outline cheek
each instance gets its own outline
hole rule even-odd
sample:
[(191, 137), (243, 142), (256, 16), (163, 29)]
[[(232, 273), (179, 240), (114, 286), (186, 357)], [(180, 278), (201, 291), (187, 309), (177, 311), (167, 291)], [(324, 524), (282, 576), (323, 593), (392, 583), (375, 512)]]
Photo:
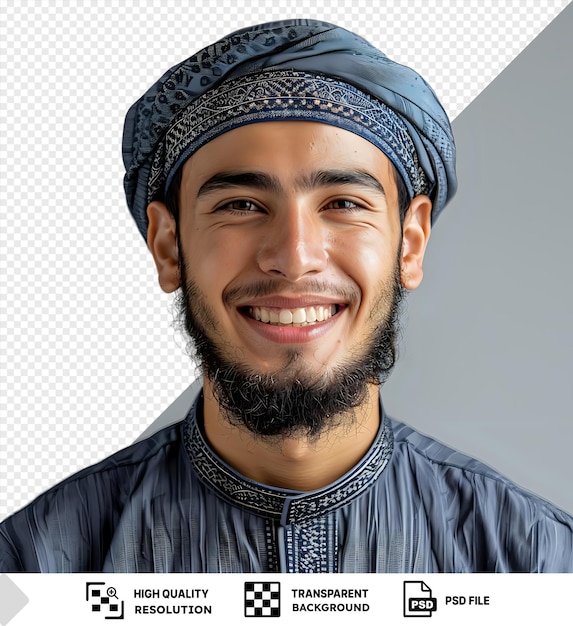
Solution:
[(216, 233), (197, 232), (195, 236), (191, 236), (182, 244), (186, 251), (186, 258), (188, 262), (189, 274), (201, 287), (204, 292), (211, 293), (217, 289), (221, 291), (232, 278), (245, 266), (249, 253), (249, 246), (246, 240), (241, 241), (235, 236), (220, 231)]
[(395, 245), (391, 245), (389, 238), (383, 237), (378, 231), (371, 229), (364, 229), (351, 234), (347, 233), (336, 238), (333, 242), (333, 248), (336, 252), (337, 261), (343, 271), (354, 279), (359, 285), (365, 297), (373, 285), (379, 284), (379, 282), (392, 274), (396, 261), (397, 249)]

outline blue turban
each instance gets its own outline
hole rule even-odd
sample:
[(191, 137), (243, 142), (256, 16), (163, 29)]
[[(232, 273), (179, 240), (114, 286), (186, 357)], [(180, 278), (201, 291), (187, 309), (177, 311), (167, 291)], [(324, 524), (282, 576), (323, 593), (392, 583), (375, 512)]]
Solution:
[(401, 175), (411, 198), (422, 193), (430, 196), (433, 204), (432, 217), (434, 221), (456, 191), (455, 147), (449, 120), (432, 89), (416, 72), (393, 61), (362, 38), (340, 27), (321, 21), (296, 19), (274, 22), (245, 28), (231, 34), (170, 69), (129, 109), (125, 122), (123, 140), (123, 157), (126, 170), (124, 184), (128, 206), (143, 237), (147, 236), (147, 206), (153, 199), (163, 200), (173, 176), (193, 153), (215, 137), (244, 124), (267, 121), (288, 120), (318, 121), (348, 130), (368, 140), (385, 153)]

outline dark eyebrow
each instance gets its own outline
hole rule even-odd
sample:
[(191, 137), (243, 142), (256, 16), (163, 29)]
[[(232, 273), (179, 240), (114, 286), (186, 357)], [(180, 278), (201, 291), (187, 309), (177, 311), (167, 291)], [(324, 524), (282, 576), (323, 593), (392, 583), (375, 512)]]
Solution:
[[(362, 170), (346, 169), (331, 169), (327, 170), (319, 170), (306, 174), (295, 181), (295, 189), (310, 190), (321, 187), (353, 185), (363, 187), (381, 194), (386, 195), (383, 186), (374, 176)], [(278, 178), (262, 172), (238, 172), (228, 171), (215, 174), (202, 184), (197, 193), (197, 199), (212, 192), (231, 187), (249, 187), (281, 194), (283, 188)]]
[(221, 172), (216, 174), (203, 183), (199, 189), (197, 195), (197, 199), (212, 192), (231, 187), (250, 187), (267, 191), (280, 192), (282, 189), (281, 185), (277, 178), (264, 173), (256, 172)]
[(385, 191), (379, 180), (370, 174), (362, 170), (346, 169), (331, 169), (329, 170), (319, 170), (306, 175), (297, 182), (297, 186), (303, 189), (311, 189), (319, 187), (347, 185), (360, 186), (376, 192), (385, 195)]

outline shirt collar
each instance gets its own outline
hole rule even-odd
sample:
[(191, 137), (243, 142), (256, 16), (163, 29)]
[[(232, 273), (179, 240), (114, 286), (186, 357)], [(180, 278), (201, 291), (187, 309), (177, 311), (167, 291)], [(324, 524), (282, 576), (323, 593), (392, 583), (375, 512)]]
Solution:
[(388, 419), (381, 404), (381, 422), (376, 438), (365, 456), (349, 471), (334, 482), (318, 490), (303, 492), (281, 489), (265, 485), (251, 480), (239, 473), (221, 459), (209, 446), (200, 426), (202, 407), (202, 392), (194, 403), (185, 421), (184, 428), (184, 440), (186, 451), (197, 474), (202, 482), (222, 499), (253, 514), (280, 521), (283, 525), (302, 522), (322, 516), (346, 505), (357, 498), (371, 487), (385, 468), (391, 456), (393, 448), (393, 436)]

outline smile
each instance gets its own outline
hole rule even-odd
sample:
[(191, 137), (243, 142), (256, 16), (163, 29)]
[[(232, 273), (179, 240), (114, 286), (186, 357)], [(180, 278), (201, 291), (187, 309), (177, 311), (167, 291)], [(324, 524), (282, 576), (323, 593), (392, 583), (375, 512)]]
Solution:
[(305, 326), (314, 324), (328, 320), (338, 312), (338, 305), (331, 304), (329, 305), (319, 305), (300, 308), (290, 309), (258, 307), (248, 307), (246, 310), (247, 315), (252, 318), (263, 323), (275, 326)]

